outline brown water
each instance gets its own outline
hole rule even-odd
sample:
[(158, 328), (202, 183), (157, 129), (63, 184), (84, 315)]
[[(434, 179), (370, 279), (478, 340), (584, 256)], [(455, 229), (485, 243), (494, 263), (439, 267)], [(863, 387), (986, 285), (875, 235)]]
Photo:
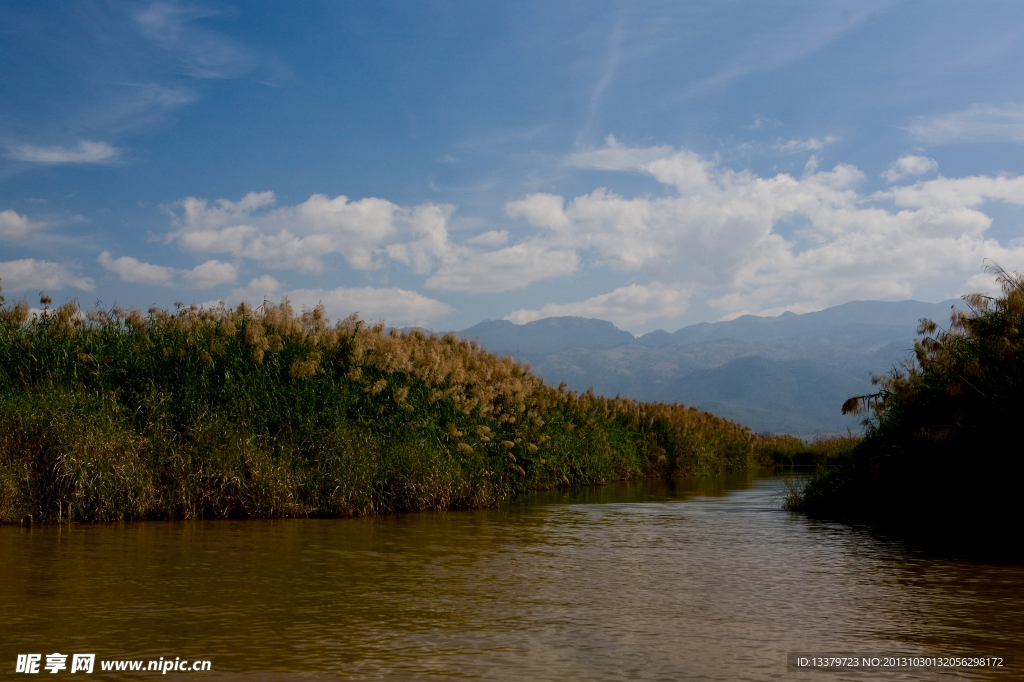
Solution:
[[(172, 522), (0, 529), (0, 668), (12, 677), (20, 653), (94, 653), (98, 659), (210, 659), (212, 672), (167, 673), (172, 679), (363, 679), (670, 680), (1022, 679), (1024, 670), (1024, 568), (923, 556), (860, 528), (811, 521), (779, 509), (780, 479), (739, 477), (669, 485), (613, 486), (581, 493), (544, 495), (499, 510), (401, 515), (374, 519)], [(787, 672), (786, 655), (790, 651), (1015, 656), (1019, 666), (1010, 671), (926, 671), (890, 673)], [(102, 673), (96, 663), (96, 678), (154, 679), (158, 673)]]

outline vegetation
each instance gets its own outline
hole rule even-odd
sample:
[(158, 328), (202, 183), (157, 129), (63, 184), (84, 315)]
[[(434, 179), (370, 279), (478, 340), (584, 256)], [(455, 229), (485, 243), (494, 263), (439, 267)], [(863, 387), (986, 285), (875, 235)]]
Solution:
[(848, 400), (843, 412), (867, 412), (867, 433), (863, 442), (834, 466), (821, 469), (803, 491), (790, 497), (789, 508), (814, 514), (880, 520), (928, 535), (968, 530), (975, 536), (1000, 535), (1020, 522), (1019, 486), (1022, 463), (1019, 419), (1024, 407), (1024, 276), (991, 267), (1003, 288), (998, 299), (976, 294), (965, 296), (969, 311), (954, 310), (948, 330), (940, 330), (934, 322), (923, 318), (918, 333), (924, 337), (915, 344), (915, 357), (887, 376), (875, 378), (880, 391)]
[(818, 437), (808, 443), (792, 435), (781, 434), (770, 436), (761, 447), (776, 465), (787, 467), (798, 466), (825, 466), (834, 464), (850, 454), (862, 439), (851, 434), (844, 436)]
[(351, 317), (331, 326), (321, 307), (296, 314), (288, 303), (208, 309), (178, 305), (176, 310), (81, 310), (74, 301), (50, 310), (50, 299), (42, 296), (43, 313), (32, 316), (25, 300), (7, 307), (0, 296), (0, 522), (98, 521), (123, 519), (367, 514), (491, 505), (520, 491), (656, 476), (739, 470), (768, 465), (778, 439), (757, 436), (739, 425), (681, 405), (640, 403), (551, 388), (511, 358), (496, 356), (452, 334), (438, 336), (414, 330), (404, 334)]

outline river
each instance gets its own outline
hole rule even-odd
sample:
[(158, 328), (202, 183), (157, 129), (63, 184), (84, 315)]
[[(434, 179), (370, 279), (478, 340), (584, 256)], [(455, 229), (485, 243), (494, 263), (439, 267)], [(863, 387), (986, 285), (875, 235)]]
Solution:
[[(168, 672), (171, 679), (299, 679), (700, 680), (1022, 679), (1024, 672), (1024, 567), (925, 555), (864, 528), (820, 522), (781, 510), (782, 478), (745, 475), (680, 482), (663, 482), (534, 495), (498, 509), (369, 518), (174, 522), (0, 528), (0, 664), (13, 674), (18, 654), (53, 654), (95, 653), (95, 675), (107, 679), (153, 679), (157, 673), (101, 672), (101, 660), (209, 660), (209, 672)], [(1016, 657), (1016, 668), (867, 672), (788, 670), (788, 652)]]

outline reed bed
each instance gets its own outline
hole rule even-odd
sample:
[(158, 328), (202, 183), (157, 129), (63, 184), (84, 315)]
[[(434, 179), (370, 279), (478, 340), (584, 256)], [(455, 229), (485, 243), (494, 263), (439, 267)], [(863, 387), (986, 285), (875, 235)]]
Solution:
[(404, 333), (353, 316), (331, 325), (322, 307), (295, 312), (288, 301), (208, 309), (178, 304), (174, 310), (83, 310), (73, 301), (52, 309), (44, 295), (44, 312), (31, 317), (25, 300), (9, 307), (0, 299), (0, 522), (102, 521), (156, 518), (339, 516), (489, 506), (522, 491), (667, 475), (700, 474), (770, 465), (769, 441), (734, 423), (686, 406), (607, 398), (546, 385), (526, 366), (488, 352), (455, 334), (436, 335), (417, 330)]
[(808, 442), (791, 435), (779, 434), (768, 437), (762, 437), (761, 448), (778, 466), (826, 466), (834, 464), (849, 456), (861, 441), (861, 437), (850, 434), (843, 436), (819, 436)]

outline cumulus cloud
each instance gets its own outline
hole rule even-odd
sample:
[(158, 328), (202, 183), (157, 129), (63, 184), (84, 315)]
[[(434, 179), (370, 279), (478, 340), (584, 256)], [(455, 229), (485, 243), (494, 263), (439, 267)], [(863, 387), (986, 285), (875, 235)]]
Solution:
[(204, 289), (235, 281), (238, 273), (235, 265), (211, 259), (190, 270), (185, 270), (143, 262), (129, 256), (123, 256), (115, 259), (105, 250), (97, 257), (97, 262), (105, 269), (116, 274), (122, 282), (167, 286), (174, 286), (182, 281), (191, 288)]
[(331, 290), (319, 289), (297, 289), (287, 293), (288, 298), (299, 307), (314, 307), (322, 302), (331, 318), (340, 319), (358, 311), (361, 318), (369, 321), (384, 320), (393, 325), (425, 325), (428, 320), (450, 314), (454, 310), (445, 303), (424, 296), (416, 292), (395, 287), (377, 288), (367, 286), (360, 288), (339, 287)]
[(1001, 285), (997, 280), (995, 275), (990, 272), (980, 272), (969, 278), (960, 292), (961, 295), (971, 293), (981, 293), (995, 297), (1002, 293)]
[(117, 149), (104, 142), (98, 142), (82, 140), (74, 147), (49, 146), (45, 147), (24, 144), (9, 148), (7, 156), (14, 159), (34, 163), (55, 165), (60, 164), (86, 164), (105, 163), (115, 160), (119, 153)]
[(406, 209), (384, 199), (369, 198), (353, 201), (342, 195), (332, 198), (317, 193), (299, 205), (261, 211), (277, 202), (273, 192), (251, 192), (237, 202), (221, 199), (211, 204), (207, 200), (191, 197), (172, 209), (178, 229), (169, 234), (168, 241), (175, 241), (186, 251), (202, 253), (226, 253), (259, 261), (269, 266), (311, 272), (323, 271), (322, 256), (333, 253), (341, 254), (353, 267), (365, 270), (379, 267), (383, 243), (395, 237), (402, 227), (430, 240), (438, 239), (437, 222), (446, 223), (454, 207), (428, 204)]
[(0, 239), (20, 239), (26, 237), (34, 231), (39, 229), (45, 227), (45, 223), (30, 221), (27, 216), (21, 215), (12, 210), (0, 211)]
[(238, 273), (237, 267), (233, 264), (211, 259), (197, 266), (191, 270), (182, 271), (182, 278), (188, 286), (198, 289), (207, 289), (218, 285), (232, 282), (237, 279)]
[(408, 222), (414, 239), (408, 242), (390, 245), (386, 250), (392, 258), (409, 266), (418, 274), (425, 274), (431, 271), (438, 262), (456, 258), (461, 250), (454, 247), (450, 242), (447, 227), (448, 222), (454, 209), (452, 205), (442, 205), (426, 204), (415, 207), (409, 215)]
[[(903, 180), (936, 170), (934, 159), (905, 155), (890, 167), (892, 186), (883, 192), (863, 193), (864, 172), (846, 163), (823, 169), (809, 161), (799, 178), (786, 173), (767, 176), (731, 168), (691, 150), (660, 147), (632, 149), (610, 139), (606, 148), (573, 154), (568, 163), (601, 171), (645, 173), (666, 188), (661, 195), (626, 196), (604, 187), (570, 198), (551, 193), (534, 193), (506, 203), (505, 212), (520, 227), (488, 231), (458, 242), (448, 230), (455, 207), (445, 204), (398, 205), (384, 199), (315, 195), (295, 206), (278, 206), (272, 192), (250, 193), (238, 201), (188, 199), (172, 208), (174, 226), (167, 240), (190, 252), (232, 255), (234, 264), (251, 260), (270, 267), (321, 273), (327, 254), (337, 254), (357, 270), (402, 266), (433, 290), (488, 293), (516, 290), (537, 281), (607, 267), (655, 284), (629, 286), (576, 303), (561, 303), (511, 313), (517, 321), (552, 314), (592, 315), (634, 326), (656, 318), (678, 316), (697, 295), (724, 316), (815, 310), (856, 298), (908, 298), (924, 290), (946, 296), (961, 292), (986, 257), (1014, 270), (1024, 266), (1024, 243), (1001, 243), (989, 236), (992, 220), (983, 210), (990, 201), (1024, 205), (1024, 176), (984, 176)], [(369, 301), (349, 309), (394, 320), (425, 320), (450, 310), (442, 302), (394, 289), (303, 289), (305, 299)], [(191, 283), (234, 281), (237, 266), (209, 260), (190, 274), (172, 271), (170, 280)], [(255, 295), (278, 294), (283, 287), (269, 276)], [(123, 269), (135, 272), (140, 264), (123, 260)], [(402, 304), (387, 308), (388, 295)]]
[(955, 217), (964, 230), (975, 233), (985, 229), (992, 223), (990, 218), (975, 208), (988, 202), (999, 201), (1018, 205), (1024, 203), (1024, 176), (1009, 177), (970, 176), (963, 178), (939, 178), (906, 186), (892, 188), (878, 195), (893, 198), (898, 206), (908, 207), (939, 213), (933, 216), (924, 213), (934, 221), (947, 214)]
[(917, 140), (934, 144), (958, 142), (1024, 142), (1024, 105), (1014, 104), (1003, 106), (983, 106), (975, 105), (966, 110), (930, 117), (915, 117), (909, 127), (910, 134)]
[(0, 263), (0, 283), (7, 292), (20, 292), (28, 290), (59, 290), (72, 287), (85, 291), (94, 291), (93, 279), (79, 275), (76, 268), (70, 264), (32, 259), (22, 259)]
[[(988, 202), (1024, 203), (1024, 177), (978, 176), (921, 181), (868, 196), (857, 190), (865, 174), (845, 163), (821, 172), (810, 166), (800, 179), (784, 174), (767, 177), (728, 168), (685, 149), (666, 155), (660, 150), (636, 168), (675, 190), (671, 197), (625, 197), (603, 188), (567, 201), (558, 195), (534, 194), (505, 206), (508, 213), (544, 230), (542, 245), (550, 253), (560, 248), (568, 256), (584, 257), (592, 267), (603, 265), (638, 273), (682, 291), (700, 292), (725, 316), (791, 310), (814, 310), (853, 299), (910, 297), (924, 286), (940, 286), (955, 290), (976, 272), (986, 256), (1012, 269), (1024, 266), (1024, 245), (1003, 245), (985, 235), (992, 221), (981, 209)], [(908, 171), (923, 167), (921, 161), (905, 162)]]
[(108, 251), (104, 251), (98, 256), (97, 261), (103, 268), (118, 275), (122, 282), (172, 286), (175, 282), (175, 268), (145, 263), (129, 256), (123, 256), (114, 260)]
[[(427, 275), (426, 285), (434, 289), (479, 292), (510, 291), (541, 279), (575, 272), (580, 259), (573, 249), (533, 236), (508, 246), (508, 230), (492, 230), (458, 243), (453, 240), (449, 231), (454, 205), (426, 203), (406, 208), (380, 198), (365, 198), (354, 201), (343, 195), (332, 198), (318, 194), (295, 206), (276, 207), (273, 192), (249, 193), (238, 202), (190, 198), (171, 208), (175, 228), (166, 239), (193, 253), (223, 253), (260, 262), (264, 266), (318, 273), (324, 270), (323, 256), (339, 253), (355, 269), (370, 270), (382, 267), (388, 261), (406, 266), (414, 274)], [(507, 212), (537, 221), (544, 210), (557, 217), (562, 209), (545, 196), (536, 195), (510, 205)]]
[(543, 193), (531, 194), (523, 199), (507, 203), (505, 207), (506, 213), (513, 218), (522, 217), (532, 224), (554, 230), (567, 229), (570, 225), (570, 221), (564, 211), (564, 199), (560, 196)]
[(235, 221), (241, 220), (258, 209), (274, 204), (276, 200), (275, 194), (269, 190), (264, 192), (248, 192), (239, 202), (232, 202), (226, 199), (220, 199), (211, 206), (207, 200), (202, 200), (191, 197), (182, 202), (183, 220), (186, 231), (197, 231), (209, 229), (217, 229)]
[(936, 160), (928, 157), (922, 156), (909, 155), (897, 159), (881, 176), (891, 182), (895, 182), (910, 176), (922, 175), (937, 170), (938, 164)]
[(520, 324), (553, 316), (576, 316), (608, 320), (625, 329), (644, 324), (652, 319), (660, 317), (671, 317), (683, 314), (687, 310), (690, 292), (660, 283), (654, 283), (648, 286), (634, 284), (582, 301), (563, 304), (548, 304), (537, 310), (521, 309), (515, 310), (504, 319)]
[(556, 248), (539, 241), (521, 243), (495, 251), (473, 253), (457, 260), (443, 263), (426, 282), (427, 287), (442, 290), (484, 293), (507, 291), (518, 289), (538, 280), (570, 274), (578, 269), (579, 255), (572, 248)]

